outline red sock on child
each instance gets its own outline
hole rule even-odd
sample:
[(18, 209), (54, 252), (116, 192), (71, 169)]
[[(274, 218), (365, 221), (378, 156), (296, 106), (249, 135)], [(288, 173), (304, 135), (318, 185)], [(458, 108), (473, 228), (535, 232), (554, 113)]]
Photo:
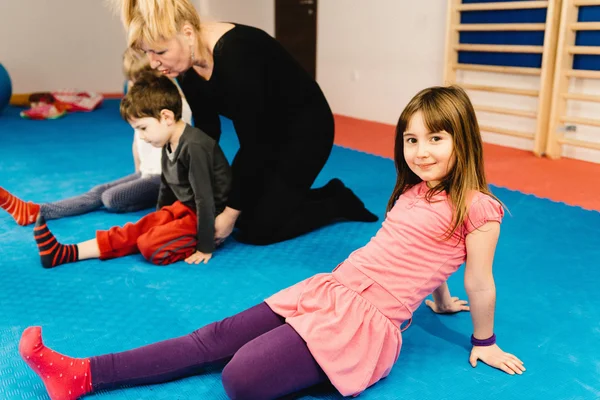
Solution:
[(23, 226), (31, 224), (35, 222), (40, 210), (40, 206), (31, 202), (25, 202), (10, 193), (1, 187), (0, 188), (0, 207), (7, 211), (15, 220), (19, 225)]
[(43, 343), (41, 335), (41, 327), (29, 327), (23, 333), (19, 345), (19, 351), (21, 356), (31, 369), (39, 375), (45, 386), (49, 396), (53, 400), (74, 400), (92, 391), (92, 382), (89, 357), (84, 359), (67, 357), (52, 350), (46, 347)]
[(43, 268), (53, 268), (62, 264), (78, 261), (79, 258), (78, 245), (64, 245), (59, 243), (47, 226), (46, 222), (43, 216), (40, 215), (37, 219), (34, 229), (34, 237), (38, 246), (41, 261)]

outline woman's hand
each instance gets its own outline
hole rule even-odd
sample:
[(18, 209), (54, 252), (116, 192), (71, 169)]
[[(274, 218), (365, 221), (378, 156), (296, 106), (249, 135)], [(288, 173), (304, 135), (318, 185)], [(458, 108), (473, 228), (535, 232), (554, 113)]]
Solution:
[(449, 314), (456, 313), (462, 311), (469, 311), (470, 307), (467, 305), (467, 301), (461, 300), (457, 297), (451, 297), (451, 301), (446, 304), (436, 304), (435, 302), (428, 299), (425, 302), (426, 306), (430, 307), (433, 312), (440, 314)]
[(224, 211), (216, 217), (215, 222), (215, 244), (218, 246), (232, 233), (235, 223), (241, 212), (232, 208), (226, 207)]
[(511, 375), (517, 374), (521, 374), (526, 370), (522, 361), (512, 354), (503, 352), (496, 344), (489, 346), (473, 346), (470, 356), (470, 364), (474, 367), (476, 367), (478, 359), (490, 366), (501, 370)]

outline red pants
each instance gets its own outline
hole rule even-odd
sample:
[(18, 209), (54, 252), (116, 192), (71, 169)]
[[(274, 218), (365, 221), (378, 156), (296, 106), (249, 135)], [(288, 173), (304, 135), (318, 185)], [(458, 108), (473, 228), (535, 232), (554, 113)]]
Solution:
[(185, 259), (195, 252), (197, 229), (197, 217), (195, 212), (177, 200), (173, 205), (164, 207), (144, 217), (135, 223), (128, 223), (122, 227), (114, 227), (107, 231), (97, 231), (96, 236), (100, 252), (100, 259), (108, 259), (120, 257), (131, 254), (141, 253), (145, 259), (154, 264), (161, 265), (167, 265)]

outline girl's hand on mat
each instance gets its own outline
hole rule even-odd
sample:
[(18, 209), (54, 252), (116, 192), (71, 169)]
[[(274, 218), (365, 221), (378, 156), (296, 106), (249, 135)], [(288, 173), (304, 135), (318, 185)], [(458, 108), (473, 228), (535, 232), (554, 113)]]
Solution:
[(473, 346), (469, 360), (471, 365), (476, 368), (477, 360), (480, 360), (488, 365), (501, 370), (511, 375), (517, 374), (521, 374), (526, 370), (522, 361), (512, 354), (503, 352), (496, 344), (489, 346)]
[(457, 297), (452, 297), (450, 303), (446, 304), (437, 304), (433, 301), (429, 299), (425, 300), (425, 304), (434, 312), (440, 314), (450, 314), (459, 312), (464, 311), (469, 311), (471, 307), (467, 306), (468, 302), (464, 300), (461, 300)]
[(213, 254), (208, 254), (200, 252), (201, 251), (196, 251), (196, 252), (184, 260), (189, 264), (198, 264), (202, 262), (206, 263), (211, 259), (212, 255)]

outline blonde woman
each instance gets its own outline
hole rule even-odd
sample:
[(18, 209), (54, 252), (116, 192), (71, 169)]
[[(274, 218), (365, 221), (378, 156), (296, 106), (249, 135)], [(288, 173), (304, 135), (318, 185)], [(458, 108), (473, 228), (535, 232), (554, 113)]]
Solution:
[(128, 33), (128, 45), (147, 54), (151, 67), (170, 77), (176, 77), (181, 88), (191, 107), (196, 126), (217, 140), (221, 132), (219, 114), (232, 120), (241, 146), (233, 161), (233, 187), (226, 210), (216, 219), (216, 241), (220, 242), (230, 235), (235, 225), (239, 228), (239, 241), (255, 244), (268, 244), (293, 238), (339, 220), (376, 221), (377, 217), (368, 211), (358, 197), (338, 179), (333, 179), (321, 189), (310, 189), (327, 161), (334, 142), (334, 119), (328, 103), (316, 82), (275, 39), (259, 29), (232, 23), (202, 23), (196, 10), (189, 0), (119, 0), (122, 19)]

